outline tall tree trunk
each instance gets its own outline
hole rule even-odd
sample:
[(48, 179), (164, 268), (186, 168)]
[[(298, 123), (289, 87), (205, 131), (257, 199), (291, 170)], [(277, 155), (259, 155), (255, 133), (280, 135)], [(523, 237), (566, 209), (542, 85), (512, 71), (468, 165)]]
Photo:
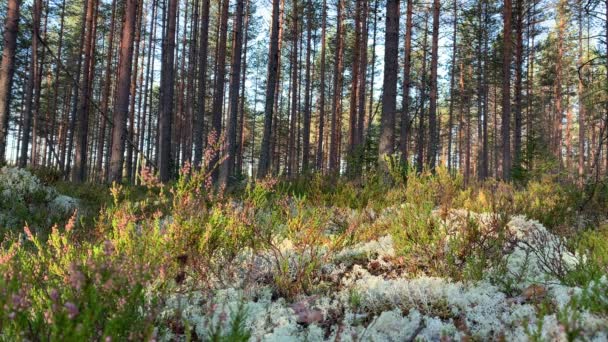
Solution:
[[(239, 103), (239, 116), (237, 132), (237, 140), (236, 159), (237, 157), (235, 174), (239, 175), (243, 175), (243, 166), (244, 152), (245, 136), (244, 132), (245, 122), (246, 86), (246, 80), (248, 63), (247, 58), (249, 35), (249, 22), (251, 7), (250, 0), (246, 0), (245, 5), (245, 15), (243, 27), (244, 40), (243, 47), (243, 57), (241, 75), (241, 80), (240, 84), (241, 88), (241, 100)], [(252, 116), (256, 116), (254, 111)]]
[(320, 73), (319, 108), (318, 136), (316, 158), (316, 169), (323, 172), (323, 150), (324, 132), (325, 110), (325, 99), (326, 55), (326, 36), (327, 14), (327, 7), (326, 0), (323, 0), (322, 9), (321, 39)]
[(452, 53), (450, 73), (450, 102), (448, 112), (448, 152), (447, 164), (448, 170), (452, 171), (452, 147), (453, 137), (452, 139), (454, 103), (455, 99), (454, 92), (456, 66), (457, 48), (458, 45), (456, 39), (457, 39), (458, 19), (458, 0), (454, 0), (453, 17), (453, 25), (452, 40), (453, 44), (452, 49)]
[(351, 75), (351, 89), (349, 109), (349, 130), (348, 153), (349, 158), (347, 166), (348, 168), (347, 173), (349, 177), (354, 177), (357, 173), (358, 165), (360, 162), (357, 154), (358, 152), (357, 147), (358, 129), (357, 106), (359, 102), (358, 99), (359, 92), (358, 88), (359, 84), (360, 64), (360, 46), (362, 37), (361, 26), (361, 13), (362, 7), (361, 0), (356, 0), (354, 24), (355, 25), (352, 68)]
[(296, 167), (296, 138), (297, 134), (296, 129), (297, 116), (299, 112), (298, 104), (299, 72), (298, 54), (299, 34), (299, 26), (298, 0), (293, 0), (292, 5), (292, 47), (291, 65), (290, 68), (292, 72), (291, 77), (291, 87), (290, 85), (291, 99), (290, 126), (289, 132), (288, 153), (287, 176), (292, 176), (297, 172)]
[(86, 18), (88, 1), (93, 1), (91, 0), (84, 0), (84, 8), (82, 16), (82, 23), (79, 35), (79, 44), (76, 55), (77, 63), (73, 88), (72, 107), (71, 111), (72, 115), (68, 118), (69, 122), (69, 126), (67, 130), (67, 151), (67, 157), (66, 155), (67, 160), (64, 165), (63, 161), (65, 160), (63, 156), (61, 157), (62, 163), (62, 168), (64, 171), (66, 179), (68, 177), (72, 163), (72, 154), (74, 142), (74, 135), (76, 128), (78, 106), (79, 102), (81, 89), (80, 82), (82, 76), (83, 70), (82, 66), (83, 62), (82, 56), (85, 48)]
[(553, 153), (558, 162), (560, 168), (561, 168), (562, 156), (561, 150), (562, 140), (562, 134), (563, 102), (562, 81), (564, 48), (564, 44), (566, 25), (566, 6), (568, 6), (563, 0), (559, 0), (557, 12), (558, 10), (557, 27), (558, 34), (557, 41), (557, 49), (555, 69), (554, 97), (555, 105), (555, 110), (552, 135), (553, 137)]
[[(209, 134), (215, 135), (217, 141), (221, 146), (222, 128), (223, 104), (225, 87), (226, 57), (226, 53), (229, 6), (229, 0), (223, 0), (221, 7), (219, 33), (217, 46), (218, 50), (215, 74), (215, 91), (212, 106), (212, 120), (211, 133)], [(214, 180), (218, 181), (220, 156), (217, 152), (211, 159), (209, 164), (213, 169), (212, 174)]]
[(313, 9), (312, 0), (308, 0), (306, 5), (307, 37), (305, 83), (305, 92), (303, 125), (302, 156), (302, 170), (305, 174), (309, 170), (310, 146), (310, 136), (311, 114), (311, 100), (312, 96), (311, 91), (311, 67), (312, 33), (312, 23), (314, 7)]
[(140, 50), (140, 46), (143, 6), (138, 6), (136, 17), (135, 34), (133, 46), (134, 46), (132, 72), (130, 84), (130, 94), (128, 136), (129, 143), (126, 146), (126, 173), (127, 179), (132, 183), (134, 179), (134, 168), (133, 151), (137, 148), (135, 136), (135, 103), (138, 85), (137, 81), (138, 77), (138, 71)]
[(232, 56), (231, 69), (231, 75), (229, 88), (229, 94), (230, 108), (227, 126), (227, 137), (226, 151), (227, 155), (222, 165), (220, 180), (220, 184), (228, 184), (228, 178), (234, 175), (235, 164), (237, 148), (237, 130), (239, 103), (239, 95), (241, 75), (241, 68), (243, 33), (244, 0), (237, 0), (233, 28)]
[(10, 109), (10, 104), (12, 92), (12, 88), (15, 65), (16, 42), (18, 34), (18, 25), (20, 14), (20, 0), (8, 0), (4, 31), (4, 44), (0, 69), (0, 164), (6, 163), (6, 148), (8, 132)]
[(194, 157), (193, 161), (195, 167), (199, 167), (202, 161), (204, 140), (203, 135), (204, 120), (206, 109), (206, 93), (207, 89), (206, 85), (207, 79), (208, 42), (209, 30), (209, 22), (210, 0), (202, 0), (202, 7), (200, 27), (199, 57), (198, 76), (198, 89), (197, 98), (198, 108), (194, 122), (193, 132), (194, 138)]
[(515, 65), (515, 87), (514, 128), (514, 167), (518, 169), (521, 165), (522, 141), (522, 101), (523, 57), (523, 22), (524, 0), (517, 0), (516, 5), (516, 20)]
[(408, 163), (409, 155), (408, 151), (410, 127), (410, 121), (409, 108), (410, 104), (411, 70), (411, 55), (413, 22), (412, 18), (413, 14), (413, 0), (407, 0), (406, 21), (406, 27), (404, 47), (404, 61), (403, 84), (402, 111), (400, 133), (400, 149), (403, 161)]
[(369, 10), (369, 0), (363, 0), (362, 3), (361, 15), (360, 32), (361, 37), (360, 42), (359, 75), (358, 96), (357, 94), (358, 102), (357, 107), (358, 111), (357, 118), (357, 136), (355, 150), (356, 148), (359, 161), (357, 168), (357, 174), (362, 173), (364, 150), (365, 145), (364, 136), (364, 131), (366, 111), (366, 97), (368, 53), (368, 22), (367, 18)]
[(379, 164), (381, 172), (388, 176), (388, 166), (385, 159), (394, 153), (394, 137), (396, 102), (397, 74), (395, 71), (398, 67), (399, 17), (399, 0), (387, 0), (387, 6), (385, 42), (384, 71), (382, 106), (381, 129), (379, 144)]
[(343, 24), (343, 20), (344, 0), (338, 0), (337, 7), (336, 50), (335, 55), (335, 64), (333, 80), (334, 88), (332, 111), (331, 134), (330, 148), (329, 165), (329, 169), (330, 173), (340, 173), (340, 155), (341, 133), (342, 126), (341, 122), (342, 112), (342, 104), (341, 100), (342, 95), (343, 69), (343, 48), (344, 42), (343, 33), (344, 29)]
[(114, 107), (111, 154), (110, 167), (110, 180), (117, 182), (122, 181), (125, 146), (127, 138), (127, 121), (129, 110), (130, 85), (132, 60), (134, 47), (134, 34), (136, 23), (138, 0), (126, 0), (123, 21), (121, 37), (121, 44), (119, 54), (119, 66), (117, 88), (117, 96)]
[[(52, 106), (50, 110), (52, 114), (50, 131), (48, 135), (52, 142), (53, 148), (51, 153), (54, 153), (58, 163), (60, 163), (58, 152), (57, 150), (58, 146), (58, 140), (55, 139), (55, 132), (57, 124), (57, 120), (59, 109), (59, 89), (60, 81), (59, 83), (60, 72), (62, 65), (63, 39), (64, 36), (65, 20), (66, 0), (62, 0), (61, 8), (59, 32), (57, 53), (56, 57), (57, 63), (55, 67), (55, 75), (54, 77), (55, 81), (53, 85)], [(49, 153), (49, 159), (52, 157)]]
[(32, 110), (34, 90), (39, 71), (38, 64), (38, 46), (40, 30), (40, 15), (42, 8), (42, 0), (34, 0), (34, 4), (32, 14), (33, 21), (32, 30), (32, 39), (30, 63), (30, 67), (27, 84), (25, 92), (25, 106), (22, 124), (23, 128), (21, 143), (21, 148), (19, 162), (19, 167), (25, 167), (27, 163), (32, 119)]
[(103, 169), (104, 149), (106, 137), (106, 126), (110, 116), (108, 111), (111, 92), (112, 76), (112, 64), (114, 53), (114, 35), (116, 11), (116, 0), (112, 0), (112, 11), (110, 25), (110, 29), (108, 33), (108, 45), (106, 59), (104, 87), (103, 91), (101, 109), (101, 113), (102, 117), (97, 148), (99, 156), (96, 161), (96, 168), (95, 168), (99, 175), (99, 180), (103, 179)]
[(431, 170), (435, 169), (439, 140), (437, 120), (437, 107), (438, 87), (437, 76), (439, 28), (440, 3), (439, 0), (434, 0), (433, 5), (433, 26), (432, 37), (431, 60), (430, 96), (429, 115), (429, 134), (430, 138), (429, 145), (429, 153), (427, 157), (427, 162)]
[(482, 142), (481, 171), (480, 175), (482, 180), (489, 176), (489, 148), (488, 125), (489, 118), (488, 114), (489, 112), (488, 107), (489, 87), (488, 80), (489, 50), (488, 46), (489, 36), (488, 29), (489, 25), (488, 2), (484, 0), (482, 9), (483, 15), (483, 37), (484, 45), (483, 49), (484, 61), (483, 59), (484, 67), (482, 78), (483, 85), (483, 105)]
[(265, 110), (264, 127), (260, 158), (258, 168), (258, 178), (263, 178), (267, 176), (270, 166), (270, 142), (272, 131), (272, 126), (275, 96), (275, 92), (277, 84), (277, 80), (279, 57), (279, 41), (280, 19), (279, 8), (280, 0), (273, 0), (272, 25), (270, 41), (268, 65), (268, 74), (266, 87)]
[[(579, 127), (578, 136), (579, 141), (578, 162), (578, 181), (579, 187), (582, 187), (584, 183), (585, 167), (585, 151), (586, 109), (584, 101), (584, 90), (583, 77), (585, 69), (583, 68), (580, 73), (578, 80), (578, 107), (579, 111), (578, 120)], [(583, 51), (583, 0), (577, 0), (578, 12), (578, 48), (579, 66), (582, 66), (585, 57)]]
[(503, 163), (502, 168), (502, 179), (509, 180), (511, 176), (512, 161), (511, 158), (511, 134), (510, 130), (511, 112), (511, 49), (512, 42), (511, 37), (512, 4), (511, 0), (504, 0), (503, 17), (503, 41), (502, 90), (502, 159)]
[(91, 45), (94, 41), (93, 33), (94, 31), (94, 17), (97, 4), (97, 0), (89, 0), (87, 3), (87, 10), (85, 28), (85, 44), (83, 60), (83, 66), (84, 74), (80, 86), (81, 90), (78, 109), (76, 116), (77, 124), (77, 131), (75, 145), (75, 153), (74, 166), (72, 174), (72, 182), (85, 182), (87, 169), (86, 168), (87, 158), (88, 136), (90, 95), (92, 82), (90, 71), (91, 63), (93, 58)]
[(425, 137), (425, 109), (426, 97), (427, 79), (426, 81), (427, 73), (427, 65), (428, 31), (428, 10), (425, 14), (424, 23), (422, 53), (423, 54), (422, 61), (420, 88), (420, 95), (419, 118), (417, 144), (417, 171), (422, 172), (424, 165)]
[(171, 163), (172, 127), (174, 84), (174, 78), (175, 68), (174, 64), (175, 54), (176, 32), (177, 10), (178, 0), (169, 0), (168, 10), (166, 18), (167, 22), (165, 36), (163, 43), (163, 53), (161, 69), (161, 84), (162, 91), (160, 103), (159, 123), (158, 162), (160, 181), (167, 182), (171, 177)]

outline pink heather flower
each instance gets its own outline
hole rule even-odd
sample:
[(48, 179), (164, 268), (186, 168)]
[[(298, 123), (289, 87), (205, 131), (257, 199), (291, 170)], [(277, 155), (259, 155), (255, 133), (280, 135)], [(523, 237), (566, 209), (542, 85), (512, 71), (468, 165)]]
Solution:
[(110, 336), (106, 336), (104, 340), (106, 342), (112, 342), (112, 337)]
[(11, 311), (8, 316), (10, 320), (11, 318), (11, 320), (15, 319), (16, 315), (17, 314), (13, 311)]
[(83, 273), (76, 269), (77, 268), (73, 265), (72, 264), (72, 269), (70, 273), (69, 280), (70, 285), (74, 288), (78, 290), (80, 290), (84, 284), (85, 282), (85, 277)]
[(109, 256), (110, 255), (112, 254), (114, 250), (114, 246), (111, 240), (106, 240), (103, 247), (105, 255)]
[(68, 232), (72, 231), (75, 226), (76, 222), (77, 214), (77, 210), (75, 210), (73, 215), (70, 218), (66, 224), (65, 229)]
[(17, 294), (13, 294), (11, 297), (12, 303), (14, 308), (18, 308), (17, 309), (23, 306), (25, 306), (25, 299), (21, 296)]
[(52, 316), (53, 316), (51, 311), (45, 311), (44, 314), (44, 320), (46, 324), (52, 324), (53, 321)]
[(34, 238), (32, 233), (28, 225), (27, 225), (24, 227), (24, 231), (26, 235), (29, 238), (27, 239), (33, 240)]
[(55, 289), (54, 288), (50, 290), (49, 295), (50, 299), (55, 302), (59, 299), (59, 292)]
[(74, 303), (70, 302), (66, 302), (64, 305), (65, 309), (66, 308), (68, 315), (68, 316), (70, 319), (74, 319), (78, 314), (79, 312), (78, 308)]

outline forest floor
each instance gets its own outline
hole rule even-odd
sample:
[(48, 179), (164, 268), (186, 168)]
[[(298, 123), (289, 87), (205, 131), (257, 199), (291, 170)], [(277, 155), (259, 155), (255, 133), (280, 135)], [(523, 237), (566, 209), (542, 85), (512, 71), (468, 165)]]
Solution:
[(308, 341), (389, 341), (504, 340), (529, 341), (608, 340), (608, 189), (598, 186), (591, 192), (546, 178), (517, 185), (490, 181), (470, 186), (445, 172), (402, 175), (388, 187), (372, 175), (358, 182), (314, 176), (288, 182), (270, 179), (220, 192), (209, 183), (209, 174), (183, 169), (178, 182), (164, 186), (144, 172), (141, 186), (76, 185), (60, 182), (51, 171), (32, 172), (7, 167), (0, 170), (0, 272), (0, 340), (117, 340)]

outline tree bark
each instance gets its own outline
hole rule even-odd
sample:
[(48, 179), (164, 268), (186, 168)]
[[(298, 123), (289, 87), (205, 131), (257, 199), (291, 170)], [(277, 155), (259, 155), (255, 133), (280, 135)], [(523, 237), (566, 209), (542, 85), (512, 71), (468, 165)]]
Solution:
[(435, 169), (439, 140), (437, 120), (437, 108), (438, 86), (437, 81), (439, 28), (440, 4), (439, 0), (434, 0), (433, 5), (433, 22), (432, 37), (431, 60), (430, 94), (429, 117), (429, 134), (430, 138), (429, 145), (429, 152), (427, 158), (428, 165), (431, 170)]
[(206, 92), (208, 49), (209, 23), (210, 0), (203, 0), (202, 5), (199, 49), (198, 84), (198, 89), (197, 98), (198, 108), (194, 122), (193, 132), (194, 140), (194, 157), (193, 162), (195, 167), (199, 168), (202, 161), (204, 140), (203, 134), (204, 120), (206, 109)]
[(387, 6), (385, 42), (384, 71), (382, 106), (381, 129), (379, 144), (379, 164), (381, 172), (388, 176), (388, 167), (385, 158), (393, 154), (394, 150), (394, 133), (396, 104), (397, 72), (398, 63), (399, 21), (399, 0), (387, 0)]
[(502, 83), (502, 123), (501, 127), (502, 137), (502, 180), (509, 180), (511, 176), (512, 161), (511, 156), (511, 134), (510, 130), (511, 112), (511, 49), (512, 42), (511, 39), (511, 34), (512, 4), (511, 0), (504, 0), (503, 17), (503, 57), (502, 74), (503, 78)]
[(326, 33), (327, 11), (327, 7), (326, 0), (323, 0), (322, 9), (321, 39), (320, 73), (319, 108), (318, 137), (316, 159), (316, 169), (322, 172), (324, 168), (323, 157), (324, 126), (325, 116), (325, 100), (326, 54)]
[[(580, 188), (584, 185), (585, 167), (585, 151), (586, 109), (584, 101), (584, 90), (583, 77), (585, 69), (583, 68), (580, 72), (578, 80), (578, 98), (579, 114), (578, 116), (579, 132), (578, 171), (578, 183)], [(577, 0), (578, 12), (578, 46), (579, 67), (584, 63), (583, 44), (583, 0)]]
[(302, 170), (305, 174), (309, 170), (310, 144), (311, 107), (311, 67), (312, 33), (312, 29), (313, 7), (312, 0), (308, 0), (306, 4), (307, 17), (307, 41), (305, 81), (305, 92), (303, 125), (302, 140)]
[(412, 18), (413, 14), (413, 0), (407, 0), (406, 21), (406, 29), (404, 47), (404, 61), (403, 84), (402, 111), (400, 133), (400, 151), (402, 156), (402, 160), (407, 163), (409, 159), (408, 147), (409, 143), (410, 123), (409, 107), (410, 105), (410, 93), (411, 81), (410, 77), (411, 71), (411, 54), (413, 22)]
[(110, 165), (110, 181), (122, 182), (125, 145), (127, 138), (127, 121), (129, 109), (130, 84), (131, 76), (131, 69), (134, 46), (134, 32), (136, 23), (136, 19), (138, 0), (126, 0), (121, 36), (121, 45), (119, 53), (119, 66), (117, 88), (117, 96), (114, 107), (114, 115), (113, 120), (111, 156)]
[(18, 33), (18, 24), (20, 16), (20, 0), (9, 0), (7, 4), (7, 10), (4, 31), (4, 44), (2, 56), (2, 61), (0, 67), (0, 164), (6, 163), (6, 149), (10, 111), (10, 105), (12, 94), (12, 88), (15, 65), (15, 60), (16, 44)]
[(333, 80), (334, 88), (332, 111), (331, 134), (329, 164), (329, 172), (337, 174), (340, 172), (340, 155), (341, 133), (342, 126), (341, 122), (342, 112), (342, 104), (341, 100), (342, 94), (343, 70), (343, 48), (344, 42), (343, 33), (344, 29), (343, 24), (343, 20), (344, 0), (338, 0), (337, 7), (336, 49), (335, 56), (335, 64)]
[(175, 54), (177, 10), (178, 0), (169, 0), (168, 9), (166, 19), (167, 22), (165, 36), (163, 43), (163, 53), (161, 69), (161, 84), (162, 92), (160, 102), (159, 127), (158, 158), (159, 175), (162, 182), (166, 182), (170, 180), (171, 176), (171, 161), (172, 155), (171, 151), (172, 141), (172, 127), (174, 84), (174, 78), (175, 68), (174, 64)]
[[(218, 50), (215, 74), (215, 89), (212, 106), (212, 123), (210, 135), (215, 136), (215, 141), (221, 145), (222, 131), (222, 122), (225, 85), (226, 59), (226, 53), (229, 6), (229, 0), (223, 0), (221, 7), (221, 13), (218, 42), (217, 45)], [(219, 152), (213, 154), (209, 164), (212, 169), (212, 173), (214, 181), (218, 181), (220, 164), (218, 165), (220, 154)]]
[(220, 178), (220, 183), (226, 185), (230, 177), (234, 175), (235, 164), (237, 148), (237, 127), (239, 104), (239, 95), (241, 75), (242, 44), (243, 40), (243, 28), (244, 0), (237, 0), (233, 28), (232, 56), (230, 85), (229, 94), (230, 108), (227, 126), (227, 132), (226, 157), (223, 163)]
[(32, 13), (33, 22), (32, 29), (32, 39), (30, 63), (30, 67), (27, 84), (25, 92), (25, 105), (23, 119), (23, 130), (21, 142), (21, 148), (19, 162), (19, 167), (25, 167), (27, 163), (32, 119), (32, 106), (34, 90), (39, 71), (38, 64), (38, 39), (40, 32), (40, 16), (42, 4), (41, 0), (35, 0)]
[(270, 41), (268, 67), (268, 73), (266, 90), (264, 127), (260, 158), (258, 168), (258, 178), (263, 178), (267, 176), (270, 165), (270, 142), (272, 131), (273, 112), (275, 99), (275, 92), (277, 80), (279, 57), (279, 39), (280, 21), (279, 6), (280, 0), (273, 0), (272, 25)]

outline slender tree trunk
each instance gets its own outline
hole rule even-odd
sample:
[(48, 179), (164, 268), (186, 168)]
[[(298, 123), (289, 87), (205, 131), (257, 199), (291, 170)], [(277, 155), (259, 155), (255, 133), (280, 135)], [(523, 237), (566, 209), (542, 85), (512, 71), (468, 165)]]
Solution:
[[(579, 138), (578, 165), (578, 183), (580, 188), (584, 185), (585, 165), (585, 151), (586, 109), (584, 101), (584, 90), (583, 77), (585, 69), (583, 68), (580, 73), (578, 80), (578, 104), (579, 114), (578, 116), (579, 132), (578, 140)], [(578, 12), (578, 45), (579, 65), (582, 66), (585, 57), (583, 51), (583, 0), (577, 0)]]
[(325, 87), (326, 79), (325, 81), (326, 73), (326, 42), (327, 8), (326, 0), (323, 0), (322, 9), (321, 39), (320, 73), (319, 108), (318, 136), (316, 158), (316, 168), (322, 172), (324, 168), (323, 157), (324, 125), (325, 117)]
[(483, 79), (484, 88), (483, 91), (483, 112), (482, 135), (483, 137), (482, 142), (483, 148), (482, 146), (481, 179), (483, 180), (489, 176), (489, 148), (488, 125), (489, 118), (488, 101), (489, 95), (488, 72), (489, 58), (488, 56), (489, 52), (488, 43), (489, 39), (488, 34), (489, 21), (488, 6), (488, 1), (484, 0), (482, 9), (483, 15), (483, 36), (484, 44), (483, 53), (484, 57), (483, 64), (484, 62)]
[(279, 57), (279, 39), (280, 21), (279, 6), (280, 0), (273, 0), (272, 25), (270, 41), (268, 65), (268, 73), (266, 89), (264, 127), (260, 158), (258, 168), (258, 178), (263, 178), (267, 176), (270, 166), (270, 142), (272, 131), (273, 112), (275, 99), (275, 92), (277, 80)]
[[(52, 114), (50, 131), (48, 135), (50, 138), (53, 146), (52, 153), (54, 153), (58, 163), (60, 163), (58, 152), (58, 140), (55, 139), (55, 132), (57, 124), (57, 120), (59, 109), (59, 87), (60, 83), (59, 80), (62, 61), (63, 42), (65, 22), (65, 17), (66, 1), (62, 0), (61, 8), (59, 32), (57, 54), (56, 58), (57, 62), (55, 69), (55, 75), (54, 77), (55, 81), (53, 85), (52, 106), (50, 110)], [(52, 157), (49, 153), (49, 159)]]
[[(222, 144), (221, 137), (222, 129), (223, 104), (224, 100), (226, 63), (226, 53), (229, 6), (229, 0), (223, 0), (221, 8), (221, 13), (218, 43), (218, 54), (215, 73), (215, 90), (212, 107), (212, 121), (211, 134), (215, 136), (216, 140), (219, 144)], [(217, 152), (210, 161), (210, 165), (213, 169), (213, 179), (217, 181), (219, 176), (219, 165), (217, 165), (220, 160), (220, 156)]]
[(347, 173), (349, 177), (356, 177), (359, 162), (357, 147), (358, 143), (357, 141), (358, 133), (357, 106), (359, 102), (357, 97), (359, 94), (358, 88), (359, 84), (360, 62), (360, 46), (362, 37), (361, 28), (361, 13), (362, 7), (361, 0), (355, 0), (355, 12), (354, 25), (355, 25), (352, 67), (351, 76), (351, 89), (349, 109), (349, 130), (348, 153), (349, 158), (347, 166), (348, 168)]
[(422, 172), (424, 165), (425, 137), (425, 112), (426, 92), (427, 82), (426, 78), (427, 70), (428, 26), (428, 12), (426, 12), (424, 22), (422, 53), (423, 53), (421, 74), (420, 91), (420, 99), (419, 118), (417, 150), (417, 171)]
[(239, 104), (239, 92), (240, 88), (243, 32), (244, 0), (237, 0), (236, 6), (236, 10), (233, 27), (232, 57), (231, 68), (231, 75), (229, 88), (229, 94), (230, 108), (227, 126), (227, 138), (226, 151), (227, 155), (222, 167), (220, 179), (220, 183), (224, 185), (228, 183), (228, 178), (234, 175), (235, 157), (237, 150), (237, 127)]
[(522, 127), (522, 97), (523, 51), (523, 14), (524, 0), (517, 0), (516, 5), (516, 18), (515, 67), (515, 87), (514, 128), (514, 167), (518, 169), (521, 165)]
[[(77, 60), (77, 64), (73, 88), (72, 107), (71, 111), (72, 115), (69, 118), (69, 127), (67, 130), (67, 153), (65, 165), (62, 162), (62, 168), (64, 171), (66, 179), (68, 177), (72, 163), (72, 155), (74, 140), (74, 135), (76, 128), (77, 114), (81, 88), (80, 83), (83, 71), (82, 65), (83, 61), (82, 55), (83, 55), (85, 47), (85, 40), (86, 18), (88, 1), (94, 1), (92, 0), (84, 0), (84, 8), (82, 18), (82, 26), (79, 35), (79, 45), (76, 56)], [(65, 160), (62, 156), (62, 161)]]
[(25, 167), (27, 163), (32, 119), (32, 109), (34, 90), (39, 71), (38, 64), (38, 45), (40, 30), (40, 16), (42, 4), (41, 0), (35, 0), (32, 15), (33, 19), (32, 32), (32, 38), (30, 66), (25, 96), (25, 106), (23, 118), (23, 130), (21, 142), (21, 150), (19, 162), (19, 167)]
[(135, 136), (135, 103), (138, 84), (137, 85), (139, 61), (141, 33), (143, 6), (138, 6), (136, 18), (134, 44), (133, 61), (129, 93), (130, 93), (128, 136), (129, 142), (126, 146), (126, 173), (127, 179), (132, 183), (134, 179), (134, 168), (133, 151), (137, 148)]
[(566, 25), (565, 13), (567, 4), (560, 0), (558, 7), (558, 16), (557, 29), (558, 33), (557, 42), (557, 49), (555, 71), (554, 95), (555, 109), (553, 128), (553, 152), (561, 169), (562, 157), (561, 149), (562, 141), (562, 121), (563, 115), (562, 82), (564, 46), (563, 48)]
[(402, 156), (402, 160), (407, 163), (409, 159), (409, 153), (408, 149), (410, 129), (410, 115), (409, 111), (410, 101), (410, 96), (411, 78), (410, 80), (411, 66), (412, 38), (413, 22), (412, 18), (413, 14), (413, 0), (407, 0), (406, 21), (406, 26), (404, 52), (404, 62), (403, 85), (402, 110), (401, 122), (400, 149)]
[(119, 66), (117, 88), (117, 96), (114, 108), (111, 154), (110, 167), (110, 180), (117, 182), (122, 181), (125, 145), (127, 138), (127, 121), (129, 110), (129, 105), (131, 70), (134, 46), (134, 34), (136, 23), (138, 0), (126, 0), (121, 37), (121, 45), (119, 53)]
[(106, 126), (110, 116), (108, 111), (111, 92), (112, 76), (112, 64), (114, 53), (114, 35), (116, 11), (116, 0), (112, 0), (112, 11), (110, 25), (110, 30), (108, 33), (108, 45), (106, 59), (104, 87), (103, 91), (101, 109), (101, 113), (102, 117), (97, 148), (99, 156), (97, 159), (95, 168), (99, 175), (99, 180), (103, 179), (103, 169), (104, 149), (106, 137)]
[(510, 130), (511, 112), (511, 52), (511, 34), (512, 4), (511, 0), (504, 0), (503, 17), (504, 22), (503, 29), (503, 59), (502, 74), (503, 78), (502, 85), (502, 159), (503, 163), (502, 168), (502, 179), (509, 180), (511, 176), (512, 161), (511, 160), (511, 134)]
[(7, 4), (7, 10), (4, 29), (4, 42), (1, 65), (0, 66), (0, 164), (6, 163), (6, 148), (8, 132), (10, 109), (10, 104), (12, 92), (13, 77), (15, 68), (15, 60), (16, 44), (18, 33), (18, 24), (20, 16), (20, 0), (9, 0)]
[(367, 18), (369, 10), (369, 0), (363, 0), (362, 3), (361, 15), (360, 32), (361, 37), (360, 42), (359, 75), (358, 96), (357, 94), (358, 101), (357, 108), (358, 112), (357, 117), (357, 136), (355, 148), (357, 152), (358, 163), (356, 173), (361, 174), (362, 170), (365, 144), (364, 137), (364, 131), (366, 111), (366, 98), (368, 51), (368, 22)]
[(302, 156), (302, 170), (305, 174), (309, 170), (310, 144), (311, 107), (312, 106), (311, 101), (311, 67), (312, 33), (312, 29), (313, 7), (312, 0), (308, 0), (306, 4), (307, 22), (307, 46), (306, 55), (305, 88), (303, 127)]
[(481, 0), (477, 6), (479, 27), (477, 33), (476, 59), (478, 64), (477, 69), (477, 126), (478, 130), (477, 135), (477, 167), (478, 167), (477, 171), (478, 179), (481, 180), (485, 179), (483, 163), (484, 163), (483, 156), (483, 142), (484, 136), (483, 125), (484, 115), (483, 111), (484, 107), (485, 82), (484, 75), (486, 66), (484, 62), (485, 58), (483, 51), (484, 41), (484, 10), (483, 3)]
[(199, 167), (202, 161), (204, 140), (203, 135), (204, 120), (206, 109), (206, 92), (208, 49), (209, 23), (210, 0), (202, 0), (202, 7), (200, 27), (199, 57), (198, 76), (198, 89), (197, 98), (198, 108), (194, 122), (193, 134), (194, 136), (194, 166)]
[(297, 116), (299, 112), (298, 103), (299, 73), (298, 55), (299, 33), (299, 26), (298, 0), (293, 0), (292, 5), (292, 47), (291, 65), (290, 68), (292, 72), (291, 77), (291, 87), (290, 85), (291, 99), (290, 126), (289, 133), (288, 151), (287, 176), (292, 176), (297, 172), (296, 167), (296, 138), (297, 134), (296, 129)]
[(387, 6), (385, 42), (384, 71), (382, 106), (381, 129), (379, 144), (379, 164), (381, 172), (388, 176), (388, 166), (385, 159), (394, 153), (394, 137), (396, 102), (397, 74), (395, 71), (398, 67), (399, 17), (399, 0), (387, 0)]
[[(244, 146), (245, 142), (245, 136), (244, 132), (245, 122), (246, 86), (247, 66), (247, 58), (249, 34), (250, 2), (250, 0), (246, 0), (245, 5), (245, 15), (243, 27), (244, 40), (243, 49), (243, 58), (241, 74), (241, 80), (240, 84), (241, 88), (241, 100), (239, 103), (239, 117), (237, 133), (238, 140), (237, 143), (236, 156), (237, 160), (235, 173), (242, 176), (243, 172)], [(255, 112), (251, 115), (255, 116)]]
[(377, 25), (378, 17), (378, 12), (379, 0), (374, 0), (374, 6), (373, 13), (374, 11), (373, 29), (372, 46), (371, 50), (372, 52), (372, 56), (371, 67), (372, 65), (371, 73), (370, 86), (369, 105), (368, 121), (366, 130), (366, 136), (372, 123), (374, 114), (373, 101), (374, 103), (374, 94), (376, 66)]
[(437, 77), (438, 61), (438, 52), (439, 28), (440, 4), (439, 0), (434, 0), (433, 5), (433, 26), (432, 37), (431, 60), (430, 96), (429, 115), (429, 134), (430, 138), (429, 147), (429, 153), (427, 157), (427, 162), (431, 170), (434, 170), (436, 163), (439, 139), (437, 120), (437, 109), (438, 87)]
[(159, 140), (158, 163), (160, 178), (161, 181), (166, 182), (170, 180), (171, 176), (171, 163), (172, 128), (174, 81), (175, 65), (174, 67), (175, 52), (176, 32), (177, 10), (178, 0), (169, 0), (167, 15), (167, 24), (163, 44), (163, 53), (161, 69), (161, 83), (162, 93), (160, 103), (159, 126)]
[(331, 134), (330, 148), (329, 169), (330, 173), (334, 173), (338, 174), (340, 171), (340, 154), (341, 132), (342, 126), (341, 122), (342, 112), (342, 104), (341, 100), (342, 95), (343, 69), (343, 48), (344, 42), (343, 33), (344, 29), (343, 24), (343, 20), (344, 0), (338, 0), (337, 7), (337, 22), (335, 64), (333, 80), (334, 88), (332, 111)]
[(74, 165), (72, 176), (72, 182), (82, 182), (86, 180), (87, 168), (86, 170), (87, 158), (88, 136), (90, 96), (92, 83), (90, 71), (91, 64), (94, 57), (92, 53), (92, 44), (94, 44), (94, 23), (95, 9), (98, 1), (92, 0), (87, 1), (87, 10), (85, 28), (85, 43), (83, 61), (83, 66), (84, 74), (80, 86), (81, 90), (78, 111), (76, 115), (77, 125), (76, 143)]

